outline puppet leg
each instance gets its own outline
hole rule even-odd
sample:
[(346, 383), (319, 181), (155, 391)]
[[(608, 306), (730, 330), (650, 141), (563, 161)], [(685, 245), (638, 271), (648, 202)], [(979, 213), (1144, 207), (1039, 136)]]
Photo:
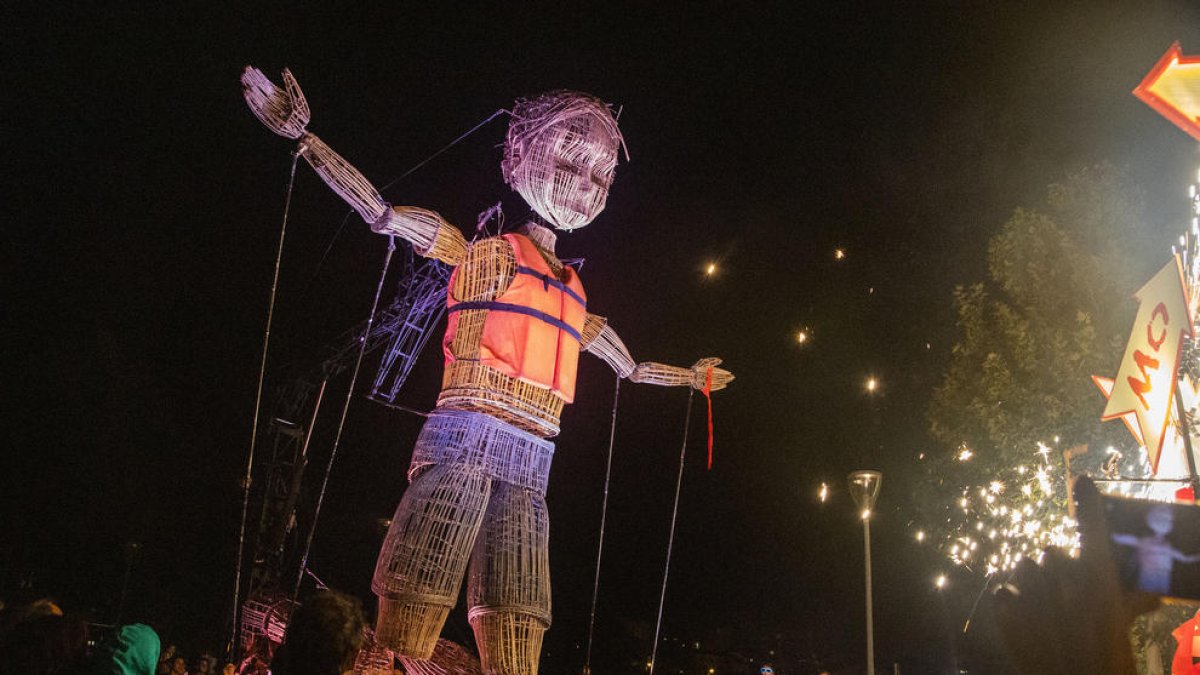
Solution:
[(449, 463), (432, 466), (417, 473), (402, 498), (383, 544), (371, 586), (380, 600), (375, 639), (398, 654), (424, 659), (430, 658), (448, 613), (456, 603), (464, 572), (488, 502), (491, 482), (479, 467), (461, 463)]
[(543, 635), (551, 620), (551, 607), (548, 550), (548, 514), (543, 496), (537, 491), (496, 480), (493, 489), (484, 523), (472, 553), (468, 589), (469, 619), (474, 630), (484, 673), (488, 675), (533, 675), (537, 674)]

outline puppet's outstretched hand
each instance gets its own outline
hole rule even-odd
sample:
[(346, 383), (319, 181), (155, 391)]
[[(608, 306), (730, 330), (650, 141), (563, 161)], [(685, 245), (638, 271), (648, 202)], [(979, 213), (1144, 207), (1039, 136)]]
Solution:
[(246, 66), (241, 78), (244, 97), (253, 114), (266, 126), (277, 134), (288, 138), (299, 139), (305, 132), (310, 119), (310, 112), (305, 98), (297, 82), (288, 69), (282, 71), (285, 88), (278, 87), (259, 70), (251, 66)]
[(628, 375), (629, 381), (665, 386), (689, 386), (698, 390), (704, 390), (709, 384), (711, 370), (711, 391), (723, 389), (735, 378), (729, 371), (716, 367), (722, 360), (715, 357), (698, 360), (690, 369), (653, 362), (644, 362), (636, 365)]
[(709, 382), (709, 371), (711, 368), (711, 391), (716, 391), (724, 388), (735, 379), (734, 375), (728, 371), (717, 367), (723, 361), (718, 358), (704, 358), (696, 362), (691, 368), (693, 375), (691, 386), (695, 389), (704, 390)]

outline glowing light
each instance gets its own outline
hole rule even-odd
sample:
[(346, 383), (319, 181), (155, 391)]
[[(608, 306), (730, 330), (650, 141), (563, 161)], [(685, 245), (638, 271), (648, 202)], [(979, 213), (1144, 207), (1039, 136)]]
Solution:
[(819, 500), (823, 503), (827, 501), (829, 492), (829, 489), (827, 484), (823, 482), (820, 486), (819, 493)]
[(871, 514), (871, 510), (869, 509), (864, 509), (861, 513), (861, 519), (863, 520), (867, 520), (870, 518)]
[[(950, 562), (975, 574), (991, 576), (1010, 572), (1025, 558), (1039, 560), (1048, 546), (1055, 546), (1073, 556), (1077, 554), (1079, 541), (1072, 521), (1061, 510), (1060, 505), (1065, 494), (1065, 479), (1052, 459), (1050, 447), (1039, 443), (1031, 454), (1033, 461), (1023, 465), (1002, 468), (999, 472), (976, 483), (963, 485), (948, 508), (948, 517), (941, 532), (925, 532), (925, 537), (941, 543), (937, 546)], [(970, 460), (975, 454), (963, 443), (953, 457), (960, 462)]]
[(872, 376), (867, 379), (866, 384), (866, 388), (868, 392), (875, 392), (878, 388), (879, 384), (877, 379)]
[(947, 577), (943, 574), (937, 576), (934, 581), (934, 585), (938, 590), (942, 589), (946, 586), (947, 582)]
[(707, 266), (705, 272), (706, 276), (710, 276), (710, 277), (715, 275), (717, 271), (717, 267), (715, 263), (710, 262)]
[(810, 338), (808, 331), (801, 329), (797, 334), (797, 342), (800, 344), (806, 344)]
[(841, 260), (845, 258), (846, 254), (845, 250), (841, 248), (837, 248), (834, 252), (834, 258), (837, 260)]
[(926, 533), (922, 530), (918, 530), (915, 535), (915, 538), (918, 543), (923, 543), (926, 537)]

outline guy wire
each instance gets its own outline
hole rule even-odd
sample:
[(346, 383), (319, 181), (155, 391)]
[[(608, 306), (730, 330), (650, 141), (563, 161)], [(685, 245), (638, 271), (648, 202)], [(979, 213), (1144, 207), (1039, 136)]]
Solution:
[(228, 645), (229, 655), (232, 656), (237, 645), (240, 585), (244, 553), (245, 535), (253, 465), (270, 338), (284, 243), (297, 166), (300, 155), (298, 150), (293, 156), (281, 227), (279, 236), (261, 357), (252, 427), (252, 434), (247, 459), (245, 474), (242, 481), (243, 499), (239, 530), (233, 599), (231, 636)]
[(673, 544), (675, 533), (686, 451), (691, 412), (695, 389), (689, 387), (689, 394), (680, 459), (666, 559), (657, 617), (654, 641), (649, 670), (649, 675), (653, 675), (656, 664), (656, 657), (660, 633)]
[(341, 414), (330, 455), (324, 474), (315, 509), (311, 526), (306, 541), (292, 597), (296, 599), (304, 575), (329, 478), (337, 453), (365, 351), (368, 337), (372, 328), (385, 279), (396, 247), (394, 236), (389, 236), (388, 247), (366, 326), (360, 339), (360, 346)]
[(622, 377), (618, 374), (615, 382), (608, 451), (602, 505), (602, 513), (599, 532), (599, 539), (590, 619), (589, 626), (587, 647), (584, 670), (585, 675), (591, 675), (591, 659), (596, 611), (597, 606), (602, 554), (604, 541), (607, 509), (611, 476), (611, 472), (620, 387)]
[[(474, 133), (497, 117), (508, 112), (503, 109), (499, 109), (467, 131), (449, 143), (383, 186), (378, 191), (382, 197), (383, 192), (410, 175), (414, 173), (436, 158)], [(309, 284), (309, 288), (314, 283), (335, 243), (344, 229), (350, 217), (355, 213), (353, 209), (349, 209), (344, 215), (338, 227), (317, 264)], [(303, 295), (307, 295), (307, 290)]]

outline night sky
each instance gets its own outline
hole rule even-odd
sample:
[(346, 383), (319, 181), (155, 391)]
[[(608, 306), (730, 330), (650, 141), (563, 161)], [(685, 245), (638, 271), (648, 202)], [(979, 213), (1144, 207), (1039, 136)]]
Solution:
[[(248, 3), (162, 3), (150, 8), (5, 8), (2, 53), (6, 228), (0, 251), (7, 359), (0, 483), (0, 598), (31, 584), (71, 608), (110, 617), (119, 594), (126, 543), (139, 542), (125, 615), (152, 618), (171, 642), (216, 649), (227, 632), (241, 494), (271, 277), (293, 145), (262, 127), (242, 101), (238, 76), (246, 64), (295, 73), (313, 110), (310, 128), (382, 187), (518, 97), (560, 87), (591, 92), (623, 109), (619, 120), (633, 161), (620, 164), (607, 208), (589, 228), (559, 236), (559, 257), (582, 258), (590, 311), (607, 317), (636, 358), (687, 366), (700, 357), (720, 356), (738, 380), (714, 397), (715, 467), (704, 471), (703, 398), (696, 397), (663, 630), (671, 640), (706, 640), (718, 631), (781, 637), (809, 662), (862, 668), (862, 532), (843, 486), (849, 470), (875, 467), (886, 474), (874, 534), (876, 651), (880, 662), (928, 673), (950, 662), (969, 590), (933, 591), (934, 555), (911, 544), (917, 453), (935, 449), (926, 434), (925, 405), (946, 366), (955, 337), (952, 288), (984, 278), (986, 242), (1017, 206), (1034, 206), (1066, 171), (1103, 160), (1123, 167), (1145, 188), (1164, 254), (1189, 214), (1184, 192), (1200, 162), (1195, 143), (1128, 93), (1176, 39), (1187, 53), (1200, 52), (1200, 5), (1182, 2), (943, 2), (795, 3), (751, 8), (736, 3), (458, 8), (249, 7)], [(598, 662), (655, 621), (688, 393), (627, 383), (622, 387), (596, 635)], [(387, 243), (354, 217), (339, 231), (347, 207), (301, 162), (294, 191), (269, 366), (274, 382), (315, 368), (368, 311)], [(565, 413), (549, 490), (555, 622), (547, 636), (544, 672), (578, 671), (586, 638), (614, 380), (606, 364), (585, 355), (576, 402)], [(371, 601), (369, 581), (382, 529), (398, 501), (420, 417), (380, 406), (355, 397), (314, 544), (311, 567), (327, 584)], [(390, 202), (434, 208), (470, 236), (478, 213), (500, 200), (512, 226), (530, 211), (499, 177), (503, 115), (383, 193)], [(398, 402), (421, 411), (432, 407), (441, 373), (437, 350), (430, 346)], [(330, 404), (311, 451), (322, 466), (336, 415)], [(452, 616), (444, 635), (471, 643), (462, 612)], [(815, 499), (822, 480), (835, 487), (829, 504)], [(349, 381), (343, 377), (330, 390), (339, 406)], [(873, 396), (863, 386), (872, 374), (882, 385)]]

